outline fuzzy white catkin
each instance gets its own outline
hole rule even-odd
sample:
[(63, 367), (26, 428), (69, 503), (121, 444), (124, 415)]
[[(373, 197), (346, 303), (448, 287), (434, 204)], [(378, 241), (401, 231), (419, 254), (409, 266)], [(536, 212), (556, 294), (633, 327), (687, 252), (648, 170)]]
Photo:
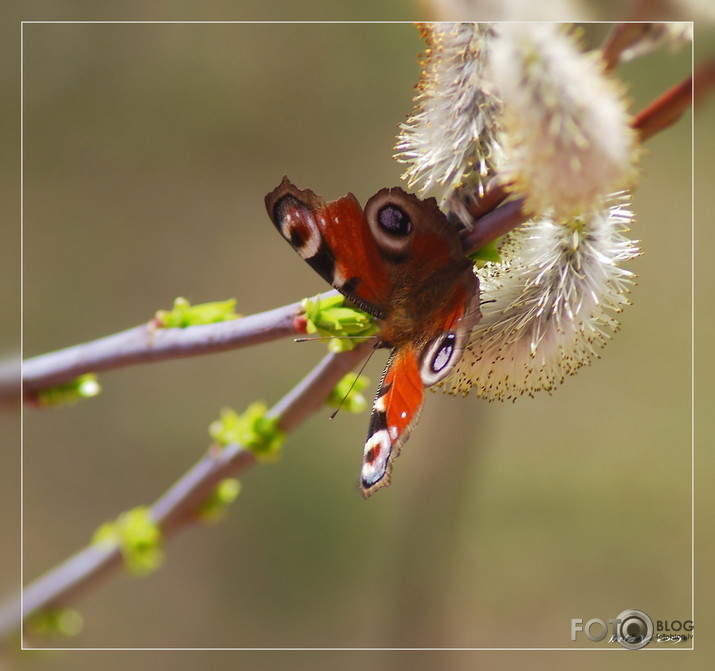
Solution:
[[(504, 400), (551, 389), (592, 360), (618, 326), (615, 316), (625, 306), (633, 274), (622, 265), (639, 254), (636, 245), (625, 236), (632, 217), (626, 195), (608, 196), (610, 186), (624, 180), (632, 169), (633, 141), (620, 91), (604, 77), (594, 57), (581, 54), (562, 28), (541, 24), (517, 25), (433, 24), (421, 26), (428, 47), (413, 116), (401, 127), (397, 158), (410, 165), (404, 177), (423, 192), (437, 186), (450, 206), (479, 188), (489, 176), (511, 177), (536, 213), (530, 221), (510, 233), (500, 248), (502, 263), (490, 263), (478, 271), (482, 289), (482, 316), (455, 371), (436, 387), (459, 395), (474, 389), (479, 397)], [(490, 54), (497, 64), (488, 65)], [(505, 96), (505, 107), (497, 93)]]
[(622, 92), (617, 84), (605, 75), (595, 53), (580, 53), (572, 33), (555, 24), (499, 24), (494, 38), (490, 43), (489, 61), (494, 87), (504, 106), (500, 139), (505, 158), (501, 170), (502, 177), (513, 183), (513, 191), (525, 196), (527, 209), (536, 214), (552, 212), (555, 217), (565, 217), (579, 211), (589, 211), (608, 194), (626, 186), (634, 178), (635, 140)]
[(489, 24), (460, 23), (422, 24), (421, 30), (427, 46), (424, 68), (418, 87), (414, 110), (406, 123), (402, 124), (396, 147), (396, 160), (410, 165), (402, 177), (421, 194), (431, 190), (442, 206), (455, 188), (471, 183), (480, 188), (487, 177), (492, 174), (500, 159), (500, 148), (496, 141), (497, 119), (500, 112), (500, 103), (488, 90), (489, 82), (484, 79), (486, 45), (492, 31)]
[(481, 280), (483, 317), (474, 330), (467, 348), (454, 373), (441, 384), (442, 390), (455, 394), (466, 394), (473, 388), (478, 396), (491, 400), (514, 400), (522, 394), (532, 395), (539, 390), (549, 391), (598, 355), (597, 351), (619, 327), (616, 316), (629, 302), (627, 295), (635, 275), (621, 265), (639, 254), (636, 244), (625, 236), (632, 218), (626, 194), (614, 194), (606, 207), (591, 214), (557, 222), (547, 217), (536, 218), (510, 233), (501, 251), (505, 261), (501, 264), (489, 264), (477, 272)]

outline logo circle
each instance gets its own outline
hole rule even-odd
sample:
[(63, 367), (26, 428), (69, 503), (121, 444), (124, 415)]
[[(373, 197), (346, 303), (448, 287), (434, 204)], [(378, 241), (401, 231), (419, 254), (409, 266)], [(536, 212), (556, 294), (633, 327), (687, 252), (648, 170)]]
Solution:
[(634, 609), (628, 609), (619, 614), (616, 619), (620, 621), (616, 626), (615, 631), (616, 640), (619, 644), (626, 649), (635, 650), (643, 648), (649, 644), (653, 637), (654, 628), (652, 620), (647, 614), (640, 610)]

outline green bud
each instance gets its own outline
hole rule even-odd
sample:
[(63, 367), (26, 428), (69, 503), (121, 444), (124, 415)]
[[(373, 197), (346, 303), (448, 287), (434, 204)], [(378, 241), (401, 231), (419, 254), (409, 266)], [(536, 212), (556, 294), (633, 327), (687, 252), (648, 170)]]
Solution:
[(361, 393), (369, 383), (368, 379), (364, 377), (358, 378), (357, 374), (351, 372), (344, 376), (338, 383), (332, 391), (326, 402), (333, 407), (340, 407), (351, 413), (359, 413), (364, 411), (367, 407), (367, 402), (365, 398)]
[(88, 373), (64, 384), (40, 390), (36, 395), (37, 401), (41, 406), (59, 405), (65, 403), (71, 404), (82, 398), (90, 398), (98, 395), (101, 391), (101, 387), (98, 382), (96, 374)]
[(339, 295), (324, 298), (304, 299), (302, 305), (306, 319), (306, 329), (307, 333), (330, 338), (328, 342), (328, 349), (332, 352), (339, 352), (351, 350), (366, 339), (378, 333), (379, 329), (372, 316), (356, 308), (346, 306), (344, 297)]
[(221, 481), (214, 489), (211, 493), (200, 505), (197, 512), (202, 521), (209, 523), (217, 520), (224, 514), (226, 509), (236, 498), (240, 492), (241, 488), (241, 482), (234, 478), (228, 478)]
[(220, 419), (213, 422), (209, 428), (210, 435), (216, 442), (223, 446), (230, 444), (238, 444), (253, 452), (259, 460), (274, 460), (278, 457), (285, 435), (278, 427), (278, 419), (266, 417), (267, 407), (263, 402), (255, 402), (248, 407), (244, 413), (240, 415), (230, 408), (222, 409)]
[(164, 558), (162, 532), (152, 517), (150, 509), (144, 506), (140, 506), (120, 514), (115, 521), (105, 523), (98, 528), (93, 537), (92, 543), (105, 548), (118, 547), (122, 554), (125, 566), (132, 575), (145, 575), (154, 571), (162, 564)]
[(214, 323), (236, 319), (242, 316), (235, 312), (236, 299), (230, 299), (223, 301), (205, 303), (193, 306), (184, 298), (180, 297), (175, 299), (173, 308), (169, 311), (163, 310), (157, 311), (153, 323), (160, 328), (184, 328), (190, 326)]
[(83, 628), (84, 622), (82, 615), (76, 610), (69, 608), (57, 608), (53, 607), (41, 610), (30, 618), (28, 622), (29, 628), (33, 634), (45, 636), (54, 635), (58, 634), (64, 636), (71, 637), (80, 633)]

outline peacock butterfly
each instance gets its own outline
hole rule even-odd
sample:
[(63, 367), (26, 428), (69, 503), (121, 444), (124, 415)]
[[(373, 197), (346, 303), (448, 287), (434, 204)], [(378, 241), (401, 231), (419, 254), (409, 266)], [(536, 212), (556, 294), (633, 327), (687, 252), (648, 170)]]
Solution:
[(459, 230), (449, 222), (433, 198), (422, 200), (398, 187), (382, 189), (369, 199), (363, 210), (352, 193), (329, 203), (309, 189), (301, 190), (284, 177), (280, 185), (265, 197), (268, 213), (277, 229), (296, 251), (328, 282), (359, 308), (383, 321), (378, 346), (392, 348), (373, 406), (364, 450), (360, 484), (364, 497), (389, 484), (392, 463), (417, 422), (423, 404), (424, 390), (449, 374), (461, 357), (471, 331), (480, 318), (478, 278), (461, 248)]

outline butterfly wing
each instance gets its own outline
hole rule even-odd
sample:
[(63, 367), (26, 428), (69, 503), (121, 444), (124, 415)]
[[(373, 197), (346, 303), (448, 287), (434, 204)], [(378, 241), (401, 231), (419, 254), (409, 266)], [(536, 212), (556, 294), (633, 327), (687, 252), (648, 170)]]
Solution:
[(392, 463), (399, 453), (401, 447), (407, 439), (411, 430), (417, 422), (423, 405), (424, 385), (420, 375), (416, 353), (411, 347), (394, 351), (389, 360), (374, 402), (369, 426), (368, 435), (364, 448), (360, 485), (364, 498), (368, 497), (379, 488), (389, 484)]
[(285, 177), (280, 185), (265, 197), (267, 211), (276, 228), (298, 253), (328, 282), (347, 297), (358, 307), (379, 318), (384, 318), (389, 310), (389, 294), (390, 286), (386, 268), (378, 262), (379, 253), (366, 221), (361, 207), (354, 195), (350, 194), (329, 203), (309, 189), (300, 190)]
[(464, 275), (462, 284), (455, 287), (450, 297), (452, 301), (450, 317), (441, 325), (441, 329), (421, 346), (411, 343), (394, 350), (388, 362), (373, 405), (367, 439), (364, 448), (360, 485), (364, 498), (368, 497), (379, 488), (389, 485), (392, 464), (419, 419), (424, 399), (424, 389), (445, 378), (460, 360), (473, 326), (480, 317), (478, 283), (474, 275)]

